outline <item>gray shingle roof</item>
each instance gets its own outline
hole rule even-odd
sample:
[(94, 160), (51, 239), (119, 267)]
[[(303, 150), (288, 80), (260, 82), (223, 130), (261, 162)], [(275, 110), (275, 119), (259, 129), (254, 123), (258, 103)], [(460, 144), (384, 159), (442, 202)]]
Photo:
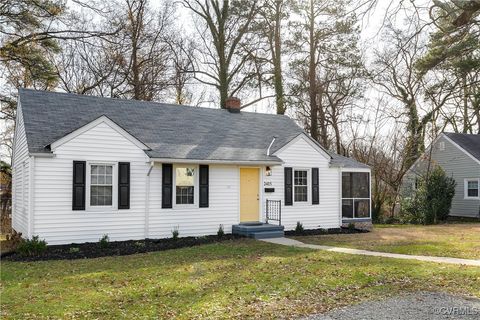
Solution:
[(365, 169), (371, 168), (367, 165), (359, 162), (351, 158), (346, 157), (332, 152), (328, 152), (332, 158), (331, 161), (331, 165), (333, 166), (337, 166), (347, 168), (367, 168)]
[[(151, 149), (145, 152), (153, 158), (241, 161), (282, 161), (275, 156), (267, 156), (266, 151), (274, 136), (277, 138), (271, 148), (272, 154), (304, 131), (288, 116), (246, 112), (232, 113), (226, 110), (175, 105), (132, 100), (116, 99), (56, 92), (19, 89), (19, 98), (23, 115), (29, 151), (33, 153), (50, 153), (48, 146), (59, 139), (81, 127), (102, 116), (106, 116)], [(350, 167), (366, 167), (354, 160), (331, 153), (334, 164)]]
[(452, 140), (462, 148), (469, 153), (474, 157), (479, 160), (480, 160), (480, 134), (473, 134), (453, 133), (444, 133), (446, 136)]

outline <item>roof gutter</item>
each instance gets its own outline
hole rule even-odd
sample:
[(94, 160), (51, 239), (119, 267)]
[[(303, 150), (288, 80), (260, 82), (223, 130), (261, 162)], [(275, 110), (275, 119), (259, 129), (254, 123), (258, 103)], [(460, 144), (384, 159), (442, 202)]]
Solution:
[(29, 156), (41, 158), (53, 158), (55, 156), (54, 153), (50, 152), (49, 153), (35, 152), (31, 152), (30, 151)]
[(167, 158), (150, 158), (151, 162), (170, 163), (174, 163), (197, 164), (223, 164), (246, 165), (280, 165), (284, 162), (280, 160), (221, 160), (217, 160), (195, 159), (189, 159)]

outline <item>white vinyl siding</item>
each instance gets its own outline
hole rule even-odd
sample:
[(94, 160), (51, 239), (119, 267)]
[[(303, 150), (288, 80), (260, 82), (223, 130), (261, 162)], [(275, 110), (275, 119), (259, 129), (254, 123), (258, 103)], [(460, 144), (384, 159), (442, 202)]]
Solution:
[(187, 205), (174, 206), (170, 209), (161, 209), (162, 199), (161, 200), (162, 174), (161, 164), (155, 164), (150, 176), (149, 215), (148, 238), (164, 238), (172, 236), (172, 230), (178, 227), (180, 237), (189, 236), (199, 236), (216, 234), (221, 223), (226, 233), (231, 233), (232, 224), (239, 224), (239, 166), (233, 165), (209, 165), (209, 207), (205, 208), (198, 208), (198, 202), (194, 207)]
[[(320, 228), (335, 228), (339, 227), (341, 222), (340, 209), (339, 174), (340, 172), (338, 168), (331, 168), (329, 165), (329, 160), (324, 156), (308, 142), (306, 137), (301, 137), (293, 143), (276, 154), (284, 162), (283, 166), (271, 166), (272, 172), (271, 176), (264, 177), (264, 181), (271, 182), (271, 186), (276, 190), (272, 193), (265, 193), (263, 207), (266, 199), (275, 200), (281, 200), (282, 204), (282, 223), (285, 227), (285, 230), (292, 230), (295, 228), (297, 221), (301, 222), (305, 228), (309, 229)], [(294, 169), (309, 168), (308, 179), (308, 185), (311, 186), (311, 168), (319, 168), (319, 205), (311, 205), (307, 203), (295, 203), (291, 206), (284, 206), (284, 167), (291, 167)], [(311, 190), (309, 186), (308, 191), (308, 201), (311, 201)], [(263, 210), (263, 220), (265, 219)]]
[[(60, 146), (54, 152), (55, 158), (36, 158), (35, 177), (35, 220), (34, 231), (51, 244), (57, 244), (77, 242), (97, 242), (104, 234), (108, 234), (112, 241), (144, 238), (145, 200), (145, 188), (148, 158), (143, 151), (106, 123), (102, 122), (93, 128), (83, 133)], [(87, 163), (107, 163), (130, 162), (131, 180), (130, 209), (123, 209), (87, 210), (72, 211), (72, 173), (74, 160), (87, 161)]]
[(28, 149), (22, 111), (20, 102), (17, 108), (16, 126), (15, 131), (13, 155), (12, 174), (12, 228), (18, 232), (21, 232), (24, 238), (29, 237), (29, 191), (30, 185), (29, 181), (30, 169), (30, 158), (28, 153)]

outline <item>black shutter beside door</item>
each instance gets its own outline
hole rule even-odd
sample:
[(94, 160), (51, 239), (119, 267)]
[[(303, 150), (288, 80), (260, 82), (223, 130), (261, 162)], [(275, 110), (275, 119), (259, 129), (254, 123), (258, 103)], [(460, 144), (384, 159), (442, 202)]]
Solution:
[(312, 180), (311, 178), (312, 184), (312, 204), (319, 204), (319, 169), (317, 168), (312, 168)]
[(130, 163), (126, 162), (120, 162), (118, 165), (118, 209), (130, 209)]
[(200, 165), (199, 168), (199, 207), (204, 208), (209, 207), (209, 166), (207, 165)]
[(291, 206), (293, 202), (292, 200), (293, 190), (292, 172), (293, 170), (289, 167), (285, 167), (284, 170), (284, 181), (285, 201), (285, 205), (287, 206)]
[(162, 208), (172, 208), (173, 184), (172, 178), (173, 170), (172, 164), (162, 164)]
[(73, 183), (72, 206), (72, 210), (85, 210), (85, 203), (86, 181), (86, 161), (73, 161)]

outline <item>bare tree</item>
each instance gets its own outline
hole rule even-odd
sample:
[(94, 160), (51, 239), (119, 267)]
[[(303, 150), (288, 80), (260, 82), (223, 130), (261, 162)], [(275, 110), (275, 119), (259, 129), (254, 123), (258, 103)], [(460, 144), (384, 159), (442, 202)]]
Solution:
[(292, 0), (266, 0), (259, 9), (259, 19), (256, 19), (253, 27), (255, 32), (259, 35), (261, 42), (265, 42), (265, 54), (255, 57), (262, 63), (266, 64), (267, 70), (260, 76), (266, 78), (265, 81), (274, 88), (275, 94), (276, 114), (284, 114), (286, 110), (286, 100), (284, 85), (282, 59), (284, 55), (283, 44), (283, 35), (282, 31), (285, 26), (290, 14), (292, 4)]
[(252, 52), (254, 45), (247, 40), (251, 25), (258, 12), (258, 5), (256, 1), (246, 0), (239, 1), (199, 0), (182, 0), (183, 5), (193, 13), (196, 19), (197, 34), (199, 41), (195, 53), (200, 58), (195, 61), (195, 78), (201, 83), (215, 87), (219, 93), (220, 106), (224, 109), (226, 99), (230, 96), (239, 95), (256, 75), (254, 67), (251, 63), (253, 57)]

